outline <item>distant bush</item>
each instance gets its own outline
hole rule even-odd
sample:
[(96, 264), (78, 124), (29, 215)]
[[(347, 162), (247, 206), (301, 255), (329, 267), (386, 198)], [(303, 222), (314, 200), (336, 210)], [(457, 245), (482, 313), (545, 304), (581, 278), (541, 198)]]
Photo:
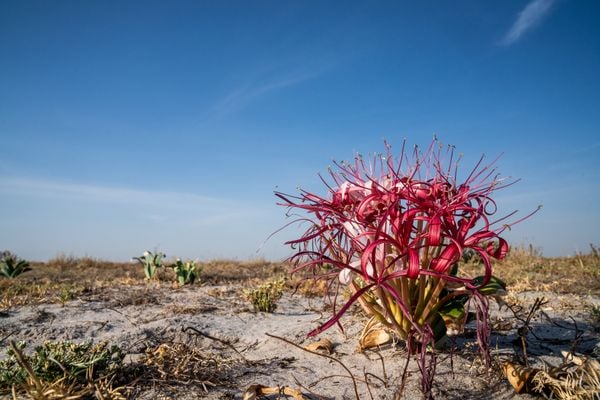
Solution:
[(72, 254), (68, 254), (60, 253), (55, 257), (47, 261), (46, 265), (59, 268), (63, 271), (66, 270), (78, 269), (101, 268), (108, 263), (105, 261), (86, 256), (82, 257), (78, 257)]

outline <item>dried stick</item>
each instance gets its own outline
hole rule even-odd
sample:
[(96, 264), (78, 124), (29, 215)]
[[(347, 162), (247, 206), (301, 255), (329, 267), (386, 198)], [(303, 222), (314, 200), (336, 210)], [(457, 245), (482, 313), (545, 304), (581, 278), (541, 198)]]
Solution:
[(294, 379), (294, 380), (300, 389), (309, 393), (314, 396), (315, 396), (319, 399), (323, 400), (325, 398), (313, 391), (309, 388), (300, 383), (298, 379), (295, 375), (292, 374), (292, 376)]
[(327, 358), (336, 362), (342, 366), (348, 373), (349, 376), (352, 380), (354, 392), (355, 392), (356, 400), (360, 400), (360, 395), (359, 397), (358, 390), (356, 380), (351, 371), (338, 359), (332, 356), (324, 354), (314, 351), (308, 350), (285, 338), (274, 335), (268, 333), (264, 333), (268, 336), (280, 340), (289, 344), (306, 352), (323, 357)]
[(244, 361), (248, 361), (243, 355), (243, 354), (234, 347), (229, 341), (222, 339), (216, 338), (193, 327), (189, 326), (187, 327), (182, 327), (182, 332), (186, 332), (186, 331), (190, 330), (199, 335), (218, 342), (223, 344), (231, 349), (244, 359)]
[(368, 392), (371, 400), (374, 400), (373, 395), (372, 395), (368, 379), (367, 373), (365, 372), (364, 371), (364, 376)]
[(16, 342), (10, 341), (10, 346), (13, 353), (17, 362), (27, 373), (38, 391), (41, 392), (43, 388), (42, 384), (29, 363), (26, 359), (22, 351), (17, 346)]
[[(385, 387), (387, 387), (387, 379), (388, 379), (385, 366), (384, 360), (383, 356), (378, 352), (380, 351), (371, 350), (372, 352), (378, 356), (380, 360), (382, 365), (383, 379), (376, 377), (383, 382), (384, 382)], [(371, 359), (367, 357), (369, 360)], [(366, 352), (365, 355), (367, 354)], [(374, 374), (369, 374), (372, 375)]]

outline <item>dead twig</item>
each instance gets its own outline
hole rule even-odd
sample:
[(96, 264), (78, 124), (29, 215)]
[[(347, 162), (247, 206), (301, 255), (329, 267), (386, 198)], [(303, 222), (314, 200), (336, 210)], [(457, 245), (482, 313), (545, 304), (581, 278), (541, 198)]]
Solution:
[(527, 348), (528, 346), (527, 337), (529, 333), (532, 333), (536, 339), (539, 339), (532, 331), (530, 324), (533, 317), (535, 313), (539, 311), (541, 307), (548, 303), (547, 299), (539, 297), (535, 299), (534, 304), (530, 308), (525, 318), (519, 315), (523, 308), (521, 307), (515, 311), (513, 307), (507, 304), (507, 307), (512, 311), (515, 318), (521, 322), (522, 322), (522, 326), (517, 329), (517, 333), (519, 337), (516, 342), (520, 344), (523, 356), (523, 364), (528, 367), (529, 365), (528, 361)]
[(22, 352), (14, 341), (10, 341), (10, 346), (13, 353), (17, 362), (26, 372), (37, 390), (40, 391), (42, 390), (43, 386), (36, 374), (34, 372), (29, 363)]
[[(308, 386), (311, 387), (317, 386), (320, 383), (328, 379), (338, 378), (342, 378), (346, 379), (351, 378), (347, 375), (337, 374), (334, 374), (330, 375), (324, 376), (310, 383)], [(355, 377), (356, 381), (362, 383), (366, 383), (366, 380), (359, 378)]]
[(368, 392), (371, 400), (374, 400), (370, 387), (367, 373), (365, 372), (364, 371), (364, 376)]
[(137, 327), (137, 324), (133, 321), (124, 313), (114, 308), (108, 307), (105, 308), (121, 315), (127, 319), (130, 324), (134, 327)]
[(313, 391), (309, 388), (305, 386), (300, 382), (296, 376), (292, 374), (292, 376), (294, 379), (294, 380), (300, 389), (311, 394), (312, 395), (320, 399), (327, 399)]
[(4, 343), (5, 340), (12, 336), (15, 332), (16, 331), (11, 331), (13, 332), (10, 332), (5, 336), (2, 338), (0, 338), (0, 343)]
[(241, 357), (244, 361), (248, 361), (243, 355), (243, 354), (234, 347), (229, 341), (212, 336), (195, 328), (190, 326), (187, 327), (182, 327), (182, 332), (186, 333), (189, 329), (190, 330), (199, 335), (209, 339), (212, 340), (216, 341), (230, 348), (231, 349)]
[(338, 359), (332, 356), (314, 351), (308, 350), (297, 344), (285, 338), (274, 335), (268, 333), (264, 333), (269, 337), (280, 340), (306, 352), (319, 356), (327, 358), (341, 365), (347, 372), (352, 381), (353, 385), (354, 392), (357, 400), (360, 400), (356, 379), (348, 367)]
[[(388, 378), (387, 375), (383, 356), (378, 352), (380, 351), (372, 350), (368, 350), (370, 351), (377, 355), (381, 362), (383, 375), (383, 379), (382, 379), (378, 377), (376, 378), (380, 380), (384, 383), (385, 387), (387, 387), (387, 382)], [(367, 356), (367, 352), (363, 353), (368, 358), (366, 359), (372, 360)], [(369, 374), (372, 375), (374, 374)]]

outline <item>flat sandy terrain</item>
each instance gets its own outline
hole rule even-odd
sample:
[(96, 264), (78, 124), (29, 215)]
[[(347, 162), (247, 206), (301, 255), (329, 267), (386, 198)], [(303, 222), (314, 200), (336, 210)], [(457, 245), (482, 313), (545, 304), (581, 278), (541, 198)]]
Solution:
[[(367, 318), (357, 306), (342, 319), (345, 332), (335, 326), (314, 340), (305, 334), (330, 316), (330, 311), (319, 296), (307, 297), (288, 288), (274, 313), (255, 312), (243, 295), (243, 289), (251, 285), (250, 281), (240, 280), (221, 281), (209, 279), (202, 284), (182, 287), (166, 282), (117, 284), (83, 291), (73, 299), (65, 302), (44, 302), (6, 307), (0, 315), (0, 343), (4, 348), (12, 340), (25, 340), (31, 349), (47, 340), (108, 341), (121, 347), (126, 354), (125, 362), (138, 378), (124, 384), (128, 398), (143, 399), (242, 399), (245, 389), (254, 384), (294, 388), (302, 392), (306, 399), (356, 399), (354, 384), (361, 399), (392, 399), (402, 390), (402, 399), (420, 399), (420, 372), (414, 359), (408, 366), (402, 388), (406, 357), (402, 344), (391, 344), (363, 352), (357, 350), (358, 335)], [(557, 365), (562, 362), (560, 350), (574, 351), (587, 355), (600, 356), (598, 322), (590, 317), (590, 308), (600, 306), (599, 296), (526, 291), (509, 294), (506, 299), (511, 308), (493, 305), (491, 315), (493, 332), (491, 341), (493, 365), (491, 369), (485, 369), (478, 357), (473, 325), (468, 325), (464, 335), (457, 338), (436, 354), (437, 364), (433, 393), (439, 399), (493, 399), (534, 398), (528, 395), (517, 395), (501, 373), (501, 362), (523, 358), (520, 332), (526, 334), (529, 364), (540, 366), (545, 362)], [(268, 335), (278, 336), (302, 347), (324, 337), (333, 342), (333, 352), (325, 356), (309, 353), (285, 341)], [(529, 330), (523, 329), (531, 304), (542, 296), (549, 302), (532, 315)], [(179, 370), (172, 366), (179, 361), (173, 356), (167, 369), (168, 353), (188, 357)]]

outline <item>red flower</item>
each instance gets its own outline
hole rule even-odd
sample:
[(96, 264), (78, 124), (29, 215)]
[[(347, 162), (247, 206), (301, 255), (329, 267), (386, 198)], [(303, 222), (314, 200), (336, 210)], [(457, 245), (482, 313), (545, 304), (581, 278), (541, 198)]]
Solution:
[[(510, 224), (491, 223), (490, 218), (497, 209), (491, 197), (494, 192), (513, 183), (498, 177), (494, 164), (482, 166), (483, 156), (463, 182), (457, 179), (458, 160), (455, 160), (452, 146), (442, 153), (440, 145), (435, 139), (424, 153), (416, 148), (410, 156), (403, 147), (398, 159), (393, 158), (390, 147), (386, 144), (386, 154), (366, 161), (358, 155), (353, 164), (335, 163), (336, 171), (330, 170), (331, 184), (323, 180), (328, 188), (328, 195), (322, 196), (303, 191), (297, 196), (275, 193), (283, 201), (280, 205), (303, 210), (309, 215), (301, 221), (310, 223), (302, 237), (287, 243), (299, 247), (291, 259), (297, 263), (296, 270), (309, 270), (317, 277), (333, 280), (337, 278), (342, 284), (351, 284), (355, 294), (319, 331), (334, 324), (354, 301), (376, 289), (377, 294), (390, 297), (406, 315), (397, 316), (396, 326), (404, 318), (409, 320), (411, 329), (421, 332), (424, 322), (416, 323), (419, 308), (409, 302), (415, 294), (407, 292), (401, 280), (415, 280), (421, 276), (440, 282), (450, 281), (463, 284), (471, 291), (487, 284), (492, 274), (491, 258), (502, 259), (506, 255), (508, 244), (500, 235)], [(478, 285), (472, 284), (472, 277), (455, 275), (450, 272), (467, 248), (479, 254), (484, 266), (484, 274)], [(373, 305), (372, 313), (385, 306)], [(431, 302), (440, 300), (432, 297)]]

